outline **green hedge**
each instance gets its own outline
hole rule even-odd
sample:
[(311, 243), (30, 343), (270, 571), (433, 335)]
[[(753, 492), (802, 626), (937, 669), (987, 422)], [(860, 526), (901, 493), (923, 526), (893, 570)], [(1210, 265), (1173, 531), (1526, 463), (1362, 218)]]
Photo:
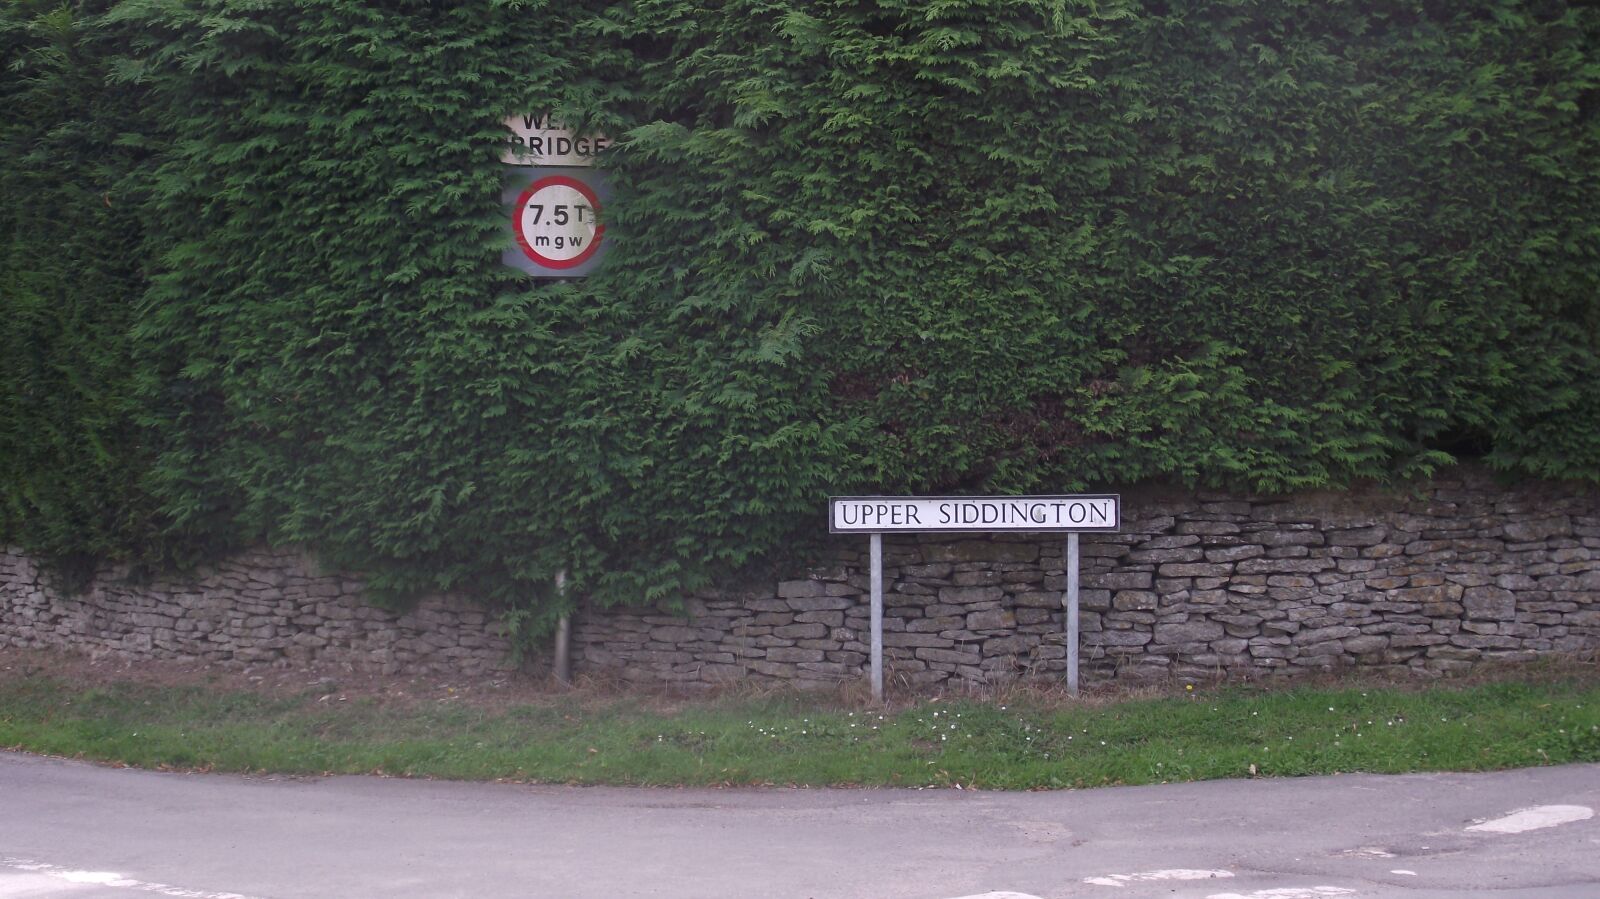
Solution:
[[(1425, 473), (1466, 453), (1525, 476), (1600, 479), (1600, 9), (1590, 2), (921, 1), (376, 3), (143, 0), (55, 5), (19, 0), (2, 10), (0, 284), (0, 536), (56, 558), (195, 559), (254, 541), (303, 542), (394, 592), (464, 588), (539, 622), (556, 607), (540, 598), (557, 568), (601, 603), (668, 597), (816, 542), (829, 492), (1071, 491), (1159, 480), (1281, 491)], [(500, 123), (507, 114), (544, 109), (615, 136), (606, 267), (579, 283), (534, 283), (501, 266)]]

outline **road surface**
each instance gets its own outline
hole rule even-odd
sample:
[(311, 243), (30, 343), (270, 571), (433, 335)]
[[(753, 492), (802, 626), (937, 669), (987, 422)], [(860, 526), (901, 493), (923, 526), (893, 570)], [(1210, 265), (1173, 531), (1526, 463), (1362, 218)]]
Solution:
[(1600, 764), (1491, 773), (1270, 779), (1036, 793), (870, 790), (580, 788), (438, 782), (360, 777), (310, 778), (248, 777), (121, 770), (0, 751), (0, 899), (62, 896), (68, 899), (362, 897), (605, 897), (828, 899), (993, 899), (1163, 896), (1186, 899), (1322, 899), (1326, 897), (1600, 897)]

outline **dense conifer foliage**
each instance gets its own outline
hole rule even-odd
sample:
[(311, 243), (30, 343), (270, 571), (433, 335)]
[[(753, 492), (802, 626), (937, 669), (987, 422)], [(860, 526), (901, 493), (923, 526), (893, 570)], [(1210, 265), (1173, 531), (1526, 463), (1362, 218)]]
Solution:
[[(829, 492), (1070, 491), (1163, 479), (1276, 491), (1422, 473), (1468, 453), (1525, 476), (1600, 478), (1600, 9), (1590, 2), (877, 0), (392, 3), (144, 0), (56, 3), (19, 0), (0, 11), (0, 303), (0, 535), (57, 558), (195, 559), (254, 541), (302, 542), (397, 593), (456, 587), (514, 606), (532, 624), (555, 608), (543, 595), (556, 569), (600, 602), (658, 599), (816, 537)], [(531, 282), (503, 266), (502, 120), (535, 110), (612, 136), (606, 266), (580, 282)]]

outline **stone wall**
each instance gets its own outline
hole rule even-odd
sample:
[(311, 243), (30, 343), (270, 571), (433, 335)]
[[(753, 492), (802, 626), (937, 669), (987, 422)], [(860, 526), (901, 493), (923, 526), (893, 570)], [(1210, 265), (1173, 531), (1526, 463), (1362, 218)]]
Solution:
[(0, 646), (67, 648), (94, 655), (185, 660), (228, 665), (273, 664), (337, 667), (378, 673), (443, 672), (472, 675), (510, 667), (510, 646), (484, 609), (457, 599), (432, 597), (405, 614), (375, 607), (363, 601), (364, 584), (357, 578), (319, 572), (313, 562), (299, 553), (261, 551), (245, 554), (179, 581), (130, 582), (123, 571), (107, 570), (81, 595), (63, 596), (33, 562), (13, 549), (0, 550)]
[[(1600, 650), (1600, 492), (1591, 487), (1543, 483), (1501, 486), (1482, 473), (1470, 472), (1408, 488), (1269, 497), (1142, 492), (1125, 494), (1123, 532), (1082, 536), (1081, 618), (1083, 678), (1247, 677), (1361, 666), (1435, 677), (1480, 662)], [(321, 573), (298, 553), (253, 552), (183, 581), (135, 585), (109, 571), (82, 597), (65, 597), (50, 589), (32, 562), (10, 550), (0, 554), (0, 645), (71, 647), (90, 652), (239, 664), (323, 664), (386, 672), (436, 671), (475, 674), (510, 665), (510, 648), (484, 610), (458, 600), (434, 599), (405, 615), (366, 606), (359, 578)], [(764, 589), (707, 593), (685, 599), (682, 609), (582, 610), (572, 627), (575, 670), (642, 683), (694, 686), (741, 680), (783, 681), (809, 687), (862, 677), (868, 658), (866, 538), (841, 537), (818, 567)], [(886, 665), (891, 681), (914, 686), (1002, 682), (1021, 677), (1060, 678), (1065, 669), (1063, 538), (926, 535), (885, 539)]]
[[(1360, 666), (1430, 676), (1464, 669), (1484, 660), (1518, 661), (1549, 653), (1588, 653), (1600, 648), (1600, 494), (1592, 487), (1552, 484), (1501, 487), (1485, 474), (1472, 472), (1410, 488), (1248, 499), (1220, 495), (1124, 494), (1124, 532), (1082, 536), (1081, 654), (1084, 679), (1243, 677)], [(885, 656), (890, 679), (912, 685), (1004, 681), (1020, 677), (1062, 677), (1065, 667), (1063, 540), (927, 536), (916, 539), (885, 538)], [(662, 611), (585, 615), (575, 628), (579, 670), (617, 672), (631, 681), (699, 683), (748, 677), (813, 684), (860, 676), (867, 657), (866, 537), (841, 538), (828, 564), (763, 595), (709, 595), (689, 600), (687, 619)]]

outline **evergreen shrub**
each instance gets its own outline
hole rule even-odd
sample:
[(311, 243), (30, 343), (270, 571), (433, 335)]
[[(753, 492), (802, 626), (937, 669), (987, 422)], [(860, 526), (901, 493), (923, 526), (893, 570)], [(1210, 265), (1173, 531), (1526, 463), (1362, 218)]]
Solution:
[[(1069, 491), (1163, 481), (1280, 491), (1423, 474), (1471, 454), (1515, 476), (1600, 479), (1600, 10), (1594, 3), (1427, 0), (848, 0), (355, 2), (210, 0), (16, 1), (0, 10), (0, 302), (0, 536), (51, 557), (193, 561), (256, 541), (301, 542), (394, 595), (457, 588), (508, 606), (531, 628), (562, 608), (547, 588), (556, 570), (601, 604), (665, 599), (818, 542), (829, 493)], [(534, 110), (613, 136), (607, 265), (581, 282), (533, 282), (502, 266), (501, 121)]]

